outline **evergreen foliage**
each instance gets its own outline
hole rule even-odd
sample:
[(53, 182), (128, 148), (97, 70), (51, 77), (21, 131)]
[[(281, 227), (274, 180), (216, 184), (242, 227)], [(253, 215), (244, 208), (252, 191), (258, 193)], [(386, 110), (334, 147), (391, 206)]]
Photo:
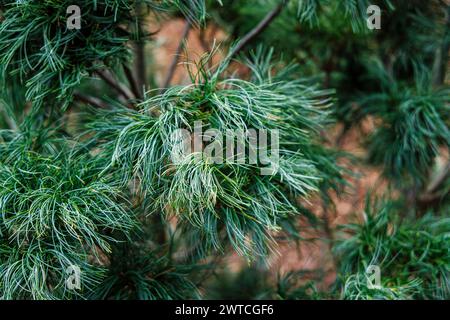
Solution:
[[(450, 256), (448, 251), (450, 222), (447, 216), (435, 216), (431, 212), (419, 219), (413, 219), (401, 216), (393, 203), (374, 203), (368, 200), (364, 214), (365, 221), (362, 225), (354, 224), (342, 227), (353, 236), (337, 244), (335, 248), (337, 256), (341, 257), (341, 271), (343, 284), (342, 298), (350, 299), (447, 299), (449, 295)], [(366, 270), (369, 265), (379, 265), (382, 271), (382, 282), (380, 288), (368, 288)]]
[[(244, 80), (232, 78), (219, 79), (220, 74), (201, 69), (190, 87), (172, 87), (162, 94), (145, 100), (138, 111), (120, 109), (115, 112), (106, 112), (104, 118), (91, 125), (99, 133), (96, 138), (105, 149), (105, 158), (112, 159), (108, 165), (113, 170), (119, 169), (126, 185), (137, 175), (141, 184), (141, 191), (152, 200), (150, 204), (156, 212), (163, 212), (169, 203), (172, 213), (198, 228), (207, 248), (222, 249), (220, 235), (223, 228), (235, 250), (244, 255), (265, 255), (272, 239), (268, 231), (280, 229), (279, 220), (297, 212), (294, 199), (300, 196), (304, 197), (316, 189), (322, 177), (318, 167), (324, 159), (324, 153), (313, 137), (322, 127), (329, 101), (326, 91), (320, 91), (297, 80), (280, 80), (275, 76), (267, 79), (270, 70), (261, 70), (253, 76), (261, 82), (256, 84)], [(179, 127), (193, 128), (195, 121), (202, 121), (205, 131), (209, 128), (215, 128), (223, 132), (227, 130), (246, 132), (248, 128), (261, 129), (280, 129), (279, 151), (280, 162), (273, 177), (255, 176), (254, 172), (263, 168), (262, 164), (251, 165), (247, 157), (242, 165), (231, 159), (219, 165), (206, 157), (198, 157), (194, 152), (181, 159), (175, 167), (169, 160), (176, 151), (177, 145), (170, 134)], [(217, 142), (222, 150), (227, 146), (221, 141)], [(220, 65), (217, 70), (225, 70), (226, 66)]]
[[(449, 186), (450, 107), (447, 69), (450, 38), (450, 10), (445, 1), (368, 0), (210, 0), (110, 0), (76, 1), (81, 10), (81, 28), (70, 30), (66, 24), (72, 0), (0, 0), (0, 299), (257, 299), (450, 299)], [(207, 52), (197, 60), (184, 63), (190, 77), (188, 84), (172, 84), (173, 73), (180, 57), (176, 56), (167, 74), (167, 88), (146, 65), (145, 57), (153, 53), (146, 44), (154, 43), (153, 25), (176, 17), (186, 21), (185, 34), (179, 45), (180, 54), (188, 32), (196, 33)], [(352, 166), (358, 165), (380, 170), (386, 182), (385, 198), (378, 201), (368, 192), (365, 210), (353, 210), (364, 220), (335, 227), (329, 221), (338, 201), (359, 177)], [(321, 240), (331, 248), (336, 278), (333, 284), (324, 284), (326, 269), (272, 270), (271, 259), (282, 241), (302, 245)], [(234, 143), (252, 146), (251, 130), (267, 130), (269, 144), (277, 142), (277, 147), (255, 161), (250, 156), (262, 150), (250, 147), (239, 162), (235, 157), (216, 160), (229, 151), (225, 133), (234, 133)], [(351, 130), (360, 128), (369, 120), (374, 128), (362, 140), (364, 157), (343, 152), (342, 141)], [(382, 10), (381, 30), (368, 30), (366, 23), (368, 5), (377, 4)], [(201, 150), (182, 151), (180, 141), (193, 145), (197, 136), (179, 137), (179, 128), (193, 133), (201, 125)], [(238, 272), (229, 272), (224, 256), (236, 254), (248, 265)], [(204, 36), (207, 28), (222, 29), (230, 38), (220, 45)], [(376, 288), (369, 286), (367, 269), (374, 265), (381, 267), (381, 282)], [(69, 288), (67, 278), (73, 267), (81, 270), (78, 289)], [(320, 238), (309, 239), (305, 230), (315, 230)], [(334, 142), (332, 133), (343, 127)]]

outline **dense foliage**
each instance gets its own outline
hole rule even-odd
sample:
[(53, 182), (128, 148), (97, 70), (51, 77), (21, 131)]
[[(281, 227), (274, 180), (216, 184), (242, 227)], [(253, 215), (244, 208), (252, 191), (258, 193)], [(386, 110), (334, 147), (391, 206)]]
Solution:
[[(0, 1), (0, 299), (188, 299), (211, 298), (292, 299), (450, 299), (450, 246), (449, 159), (450, 95), (447, 72), (450, 37), (450, 6), (444, 1), (368, 0), (237, 0), (233, 1), (123, 0), (76, 1), (81, 11), (81, 29), (68, 30), (66, 23), (72, 0)], [(196, 33), (207, 53), (186, 65), (190, 76), (189, 83), (172, 85), (173, 70), (180, 58), (175, 55), (164, 84), (149, 67), (155, 26), (175, 18), (187, 21), (179, 53), (188, 32)], [(336, 279), (324, 285), (325, 269), (272, 270), (269, 262), (282, 242), (304, 245), (314, 241), (328, 244)], [(381, 201), (368, 191), (365, 210), (355, 209), (349, 223), (335, 227), (328, 219), (337, 202), (359, 178), (352, 167), (363, 166), (379, 170), (386, 187)], [(252, 152), (260, 154), (262, 147), (247, 150), (238, 161), (239, 150), (220, 162), (217, 154), (228, 154), (225, 132), (246, 133), (251, 130), (279, 133), (267, 139), (274, 148), (253, 162)], [(350, 131), (361, 129), (370, 120), (375, 127), (362, 137), (363, 156), (342, 151), (342, 142)], [(201, 150), (187, 153), (180, 148), (179, 128), (192, 133), (201, 125)], [(377, 4), (382, 10), (381, 30), (368, 30), (366, 22), (368, 5)], [(230, 272), (225, 258), (235, 254), (244, 258), (246, 266), (238, 272)], [(367, 268), (375, 265), (381, 269), (381, 284), (369, 287)], [(230, 40), (220, 44), (204, 35), (208, 29), (222, 29)], [(79, 268), (79, 288), (69, 288), (67, 280), (73, 267)], [(233, 144), (251, 145), (253, 136), (236, 134)], [(182, 140), (194, 145), (197, 137), (189, 135)]]

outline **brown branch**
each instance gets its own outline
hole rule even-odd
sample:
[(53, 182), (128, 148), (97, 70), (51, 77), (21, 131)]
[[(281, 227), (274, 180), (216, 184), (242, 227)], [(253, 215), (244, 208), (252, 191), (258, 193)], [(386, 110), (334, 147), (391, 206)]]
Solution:
[(432, 193), (439, 189), (440, 187), (445, 181), (450, 174), (450, 163), (447, 163), (447, 164), (436, 177), (430, 184), (428, 188), (427, 192)]
[(170, 84), (173, 78), (179, 59), (181, 52), (182, 51), (185, 39), (187, 39), (188, 36), (191, 28), (191, 23), (187, 20), (184, 27), (182, 36), (180, 40), (174, 57), (169, 67), (169, 69), (165, 79), (162, 86), (161, 92), (164, 92), (165, 90)]
[(437, 50), (433, 67), (433, 84), (436, 86), (441, 86), (445, 81), (447, 68), (447, 64), (449, 59), (450, 42), (445, 40), (450, 36), (450, 6), (448, 6), (445, 13), (446, 17), (445, 20), (446, 30), (444, 34), (442, 42), (442, 46)]
[(145, 32), (143, 29), (143, 21), (145, 18), (145, 6), (140, 3), (136, 3), (135, 9), (139, 16), (137, 23), (137, 30), (139, 37), (134, 43), (134, 51), (135, 55), (134, 66), (135, 76), (136, 74), (137, 97), (143, 97), (148, 84), (146, 70), (146, 63), (145, 48), (146, 42), (144, 38)]
[(82, 93), (77, 92), (75, 93), (74, 94), (74, 99), (83, 103), (89, 104), (93, 106), (95, 106), (102, 109), (107, 109), (108, 107), (108, 105), (103, 101), (102, 100), (95, 97), (90, 96), (82, 94)]
[(132, 91), (134, 95), (140, 99), (142, 99), (143, 98), (143, 94), (142, 89), (138, 89), (140, 88), (137, 80), (134, 76), (132, 71), (127, 65), (123, 64), (123, 67), (125, 75), (126, 76), (129, 83)]
[(129, 88), (121, 83), (120, 83), (107, 71), (99, 69), (94, 72), (102, 79), (113, 89), (120, 95), (121, 95), (128, 100), (131, 100), (136, 98)]
[(420, 195), (418, 199), (420, 203), (429, 203), (434, 201), (440, 198), (441, 194), (438, 192), (441, 187), (445, 182), (450, 175), (450, 162), (449, 161), (444, 167), (431, 182), (428, 186), (424, 194)]
[(4, 119), (7, 124), (11, 130), (16, 131), (18, 131), (18, 127), (15, 121), (9, 116), (8, 112), (2, 108), (0, 108), (0, 109), (4, 115)]
[(146, 66), (145, 53), (145, 42), (143, 41), (138, 41), (135, 45), (136, 58), (135, 65), (136, 72), (137, 76), (137, 85), (139, 94), (136, 96), (143, 96), (144, 94), (145, 88), (147, 88)]
[[(322, 212), (322, 216), (323, 230), (325, 234), (328, 245), (328, 249), (332, 259), (333, 269), (336, 270), (339, 265), (339, 260), (333, 252), (333, 248), (335, 241), (335, 236), (334, 231), (332, 227), (332, 217), (328, 209), (327, 200), (323, 198), (321, 202)], [(334, 210), (334, 219), (336, 214), (336, 209), (331, 199), (329, 199), (332, 206), (332, 210)], [(326, 198), (330, 198), (327, 195)]]
[(282, 0), (279, 4), (262, 19), (259, 24), (255, 27), (243, 37), (233, 49), (229, 56), (231, 57), (235, 56), (240, 53), (243, 49), (245, 47), (256, 37), (264, 31), (271, 23), (282, 11), (284, 7), (290, 0)]
[(203, 28), (201, 28), (198, 34), (198, 38), (203, 50), (206, 52), (209, 52), (211, 49), (209, 45), (207, 40), (206, 39), (205, 29)]

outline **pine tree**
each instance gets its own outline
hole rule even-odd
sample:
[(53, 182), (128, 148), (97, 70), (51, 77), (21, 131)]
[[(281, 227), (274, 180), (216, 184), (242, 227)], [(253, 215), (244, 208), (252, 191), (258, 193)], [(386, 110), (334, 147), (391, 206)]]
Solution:
[[(450, 298), (449, 188), (450, 98), (447, 73), (449, 44), (449, 5), (444, 1), (368, 0), (205, 0), (102, 0), (73, 2), (66, 0), (0, 0), (0, 299), (162, 299), (241, 298), (261, 299), (446, 299)], [(294, 270), (274, 276), (269, 261), (281, 242), (302, 243), (309, 241), (298, 221), (310, 227), (324, 231), (322, 240), (332, 249), (337, 275), (334, 284), (324, 289), (320, 284), (324, 270)], [(327, 213), (335, 210), (335, 201), (358, 177), (351, 168), (357, 163), (379, 169), (388, 185), (382, 197), (368, 193), (364, 212), (354, 212), (365, 220), (336, 227), (329, 223)], [(186, 20), (183, 39), (163, 81), (148, 71), (148, 44), (155, 41), (149, 25), (176, 17)], [(172, 84), (175, 70), (189, 32), (195, 32), (207, 52), (198, 59), (185, 61), (190, 77), (190, 84)], [(366, 157), (353, 156), (341, 148), (345, 135), (371, 118), (376, 127), (364, 140)], [(238, 273), (227, 273), (224, 255), (235, 253), (245, 259), (248, 266)], [(368, 7), (374, 3), (381, 8), (381, 30), (367, 29)], [(368, 268), (375, 265), (383, 269), (382, 282), (376, 287), (367, 286)], [(229, 40), (219, 44), (204, 34), (208, 27), (223, 29)], [(340, 125), (342, 129), (335, 142), (328, 133)], [(310, 203), (323, 207), (324, 216), (319, 218)], [(79, 19), (79, 27), (69, 27), (69, 19)], [(261, 147), (262, 132), (271, 148)], [(251, 146), (240, 154), (239, 146)], [(225, 139), (233, 132), (232, 143)]]

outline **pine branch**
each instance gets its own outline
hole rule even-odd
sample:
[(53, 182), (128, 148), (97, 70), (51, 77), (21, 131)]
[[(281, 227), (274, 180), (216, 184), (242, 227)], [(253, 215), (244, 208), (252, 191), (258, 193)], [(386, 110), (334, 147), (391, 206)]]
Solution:
[[(135, 69), (137, 85), (137, 92), (136, 97), (143, 97), (145, 91), (147, 87), (146, 64), (145, 49), (145, 40), (141, 38), (143, 37), (142, 22), (142, 18), (139, 18), (137, 25), (138, 30), (139, 38), (135, 43)], [(143, 14), (144, 8), (141, 4), (136, 4), (136, 11)]]
[(201, 28), (198, 34), (198, 38), (201, 45), (204, 51), (207, 52), (211, 51), (211, 49), (206, 39), (205, 29)]
[(141, 98), (144, 94), (145, 88), (147, 88), (146, 66), (145, 51), (145, 42), (143, 41), (138, 41), (135, 45), (136, 59), (135, 66), (137, 77), (137, 87), (139, 94), (135, 95)]
[(282, 0), (279, 4), (262, 19), (259, 24), (243, 37), (239, 43), (234, 47), (232, 53), (231, 51), (230, 57), (236, 56), (238, 54), (255, 38), (265, 30), (277, 16), (281, 13), (283, 8), (290, 0)]
[(446, 72), (449, 54), (450, 46), (450, 6), (448, 6), (446, 13), (445, 11), (446, 17), (446, 30), (442, 41), (443, 43), (436, 53), (435, 65), (434, 74), (434, 80), (433, 82), (435, 86), (440, 86), (445, 82)]
[(125, 75), (126, 76), (129, 83), (132, 91), (134, 95), (140, 99), (144, 98), (143, 97), (142, 89), (139, 88), (141, 88), (138, 83), (138, 81), (134, 76), (132, 71), (127, 65), (123, 64), (123, 67)]
[(116, 80), (111, 74), (106, 71), (102, 70), (96, 70), (95, 73), (102, 79), (113, 89), (120, 95), (127, 99), (128, 100), (132, 100), (136, 98), (130, 90), (130, 89), (121, 83)]
[[(4, 119), (9, 128), (14, 131), (18, 131), (18, 127), (15, 120), (11, 117), (7, 110), (1, 107), (1, 104), (0, 106), (0, 110), (3, 114), (4, 115)], [(0, 101), (1, 103), (1, 99)]]
[(108, 109), (108, 105), (103, 101), (102, 100), (95, 97), (83, 94), (79, 92), (75, 92), (74, 95), (74, 99), (80, 102), (92, 105), (93, 106), (95, 106), (101, 109)]
[(428, 204), (432, 202), (433, 202), (441, 197), (441, 194), (438, 192), (441, 187), (449, 177), (450, 175), (450, 162), (448, 162), (437, 175), (434, 180), (431, 181), (424, 194), (423, 194), (418, 197), (418, 201), (422, 204)]

